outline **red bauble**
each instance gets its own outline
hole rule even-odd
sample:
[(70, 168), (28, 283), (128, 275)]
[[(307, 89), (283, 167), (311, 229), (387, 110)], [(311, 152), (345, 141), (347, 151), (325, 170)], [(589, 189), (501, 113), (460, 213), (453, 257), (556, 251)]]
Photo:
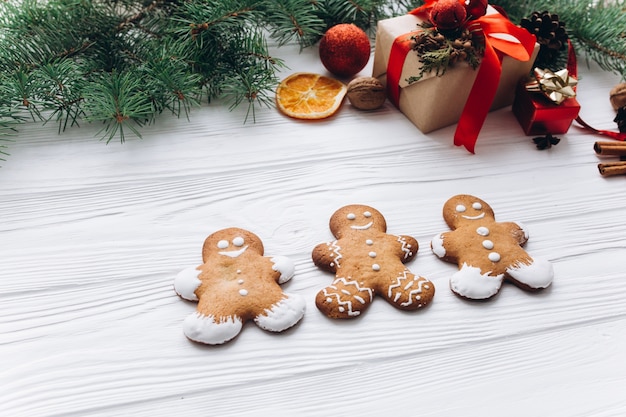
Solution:
[(486, 14), (488, 4), (488, 0), (469, 0), (465, 7), (467, 12), (467, 15), (474, 19), (481, 17)]
[(369, 60), (370, 56), (370, 42), (366, 33), (354, 24), (339, 24), (328, 29), (320, 41), (319, 46), (319, 55), (322, 63), (327, 70), (335, 75), (343, 77), (349, 77), (354, 75), (363, 69)]
[(467, 16), (467, 13), (464, 5), (457, 0), (441, 0), (436, 3), (433, 6), (430, 13), (430, 19), (437, 29), (444, 30), (451, 30), (460, 27), (464, 22)]

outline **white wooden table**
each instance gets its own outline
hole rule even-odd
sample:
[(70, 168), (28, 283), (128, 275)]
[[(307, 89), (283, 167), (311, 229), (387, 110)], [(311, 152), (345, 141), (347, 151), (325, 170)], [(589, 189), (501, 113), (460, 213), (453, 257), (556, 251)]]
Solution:
[[(106, 145), (93, 137), (100, 125), (76, 127), (59, 136), (55, 126), (24, 125), (8, 150), (11, 154), (0, 170), (0, 415), (9, 417), (96, 416), (323, 416), (626, 416), (626, 208), (625, 177), (600, 177), (592, 143), (601, 139), (573, 126), (558, 146), (540, 152), (523, 133), (509, 107), (489, 114), (479, 139), (476, 156), (452, 144), (454, 125), (424, 136), (390, 104), (371, 113), (354, 110), (347, 102), (333, 119), (311, 123), (292, 120), (272, 109), (258, 110), (255, 123), (243, 123), (245, 107), (230, 111), (220, 102), (194, 110), (190, 121), (166, 116), (144, 131), (144, 138)], [(181, 269), (199, 264), (202, 242), (208, 234), (230, 225), (250, 229), (263, 239), (267, 255), (286, 255), (296, 263), (296, 275), (284, 288), (307, 298), (306, 314), (300, 324), (283, 334), (270, 334), (248, 322), (237, 339), (218, 347), (199, 345), (184, 338), (181, 322), (196, 306), (173, 293), (173, 279)], [(315, 294), (334, 279), (311, 262), (313, 246), (333, 239), (327, 224), (335, 209), (350, 203), (364, 203), (379, 209), (387, 219), (389, 233), (413, 235), (420, 244), (419, 254), (407, 267), (433, 281), (438, 291), (431, 307), (412, 313), (397, 310), (378, 297), (364, 316), (348, 321), (329, 320), (314, 305)], [(492, 302), (465, 302), (449, 291), (448, 280), (458, 267), (441, 261), (430, 250), (430, 239), (447, 228), (440, 212), (446, 199), (460, 193), (475, 194), (493, 205), (498, 220), (522, 222), (530, 231), (529, 254), (551, 260), (556, 274), (552, 288), (532, 294), (506, 283)], [(616, 130), (607, 93), (620, 79), (581, 61), (579, 91), (582, 118), (597, 128)], [(297, 46), (274, 50), (290, 67), (283, 75), (298, 71), (324, 72), (314, 47), (299, 54)]]

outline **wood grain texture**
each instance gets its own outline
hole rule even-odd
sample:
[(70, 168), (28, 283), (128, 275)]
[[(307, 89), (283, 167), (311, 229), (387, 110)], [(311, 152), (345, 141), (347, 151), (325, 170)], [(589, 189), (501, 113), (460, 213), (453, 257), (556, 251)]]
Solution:
[[(626, 361), (626, 322), (624, 273), (626, 196), (622, 177), (602, 178), (597, 171), (593, 143), (599, 139), (574, 126), (555, 148), (541, 152), (524, 136), (509, 108), (490, 113), (480, 136), (476, 156), (452, 145), (454, 125), (424, 136), (390, 104), (374, 112), (358, 112), (347, 103), (334, 118), (313, 124), (291, 120), (270, 109), (257, 112), (256, 123), (243, 123), (245, 109), (233, 110), (215, 103), (193, 111), (190, 121), (166, 117), (146, 129), (143, 140), (105, 145), (93, 137), (100, 126), (83, 126), (58, 136), (53, 126), (25, 125), (8, 150), (11, 154), (0, 171), (0, 415), (13, 417), (257, 415), (464, 416), (623, 416), (626, 412)], [(202, 242), (213, 231), (230, 225), (249, 229), (263, 238), (267, 255), (286, 255), (296, 262), (296, 275), (284, 289), (305, 296), (308, 310), (301, 324), (283, 334), (269, 334), (248, 323), (238, 338), (222, 347), (206, 347), (189, 342), (182, 333), (182, 321), (196, 306), (175, 296), (172, 279), (183, 268), (199, 264)], [(437, 289), (433, 304), (421, 312), (400, 312), (378, 298), (364, 316), (352, 321), (330, 321), (314, 307), (315, 294), (332, 281), (332, 275), (315, 268), (310, 257), (314, 245), (333, 239), (328, 228), (329, 217), (340, 205), (364, 203), (379, 209), (387, 219), (389, 233), (413, 235), (421, 245), (417, 257), (407, 267), (433, 281)], [(439, 261), (429, 250), (430, 238), (447, 229), (440, 212), (444, 202), (455, 193), (473, 193), (491, 204), (498, 220), (522, 222), (532, 233), (526, 250), (553, 262), (556, 275), (553, 287), (533, 295), (507, 284), (491, 303), (470, 303), (453, 296), (447, 283), (457, 266)], [(582, 64), (579, 91), (582, 118), (598, 129), (615, 129), (608, 93), (619, 78)], [(300, 54), (297, 48), (284, 47), (276, 51), (291, 68), (284, 74), (301, 70), (322, 70), (314, 48)]]

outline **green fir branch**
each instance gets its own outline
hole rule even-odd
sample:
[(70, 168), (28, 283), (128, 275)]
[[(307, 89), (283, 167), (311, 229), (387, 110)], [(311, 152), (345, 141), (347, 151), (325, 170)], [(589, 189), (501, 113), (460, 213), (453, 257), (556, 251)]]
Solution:
[(114, 71), (110, 73), (105, 72), (94, 76), (95, 81), (90, 91), (85, 92), (85, 99), (84, 110), (86, 120), (90, 122), (101, 122), (104, 126), (101, 131), (102, 136), (108, 144), (115, 136), (119, 137), (120, 141), (124, 142), (128, 130), (139, 136), (138, 128), (152, 121), (155, 114), (154, 107), (149, 95), (145, 92), (142, 79), (139, 73), (127, 72), (120, 74)]

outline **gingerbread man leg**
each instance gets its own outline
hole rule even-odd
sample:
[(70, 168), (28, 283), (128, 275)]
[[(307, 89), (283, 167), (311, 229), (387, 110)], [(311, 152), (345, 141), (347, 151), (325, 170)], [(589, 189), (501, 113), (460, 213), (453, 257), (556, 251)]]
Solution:
[(293, 294), (284, 294), (287, 296), (273, 305), (268, 309), (254, 318), (255, 323), (262, 329), (274, 332), (279, 332), (287, 329), (293, 326), (303, 317), (305, 309), (305, 299), (299, 295)]
[(242, 328), (243, 322), (239, 317), (235, 316), (222, 317), (218, 319), (211, 315), (204, 315), (198, 312), (195, 312), (186, 317), (183, 323), (183, 330), (185, 335), (191, 340), (208, 344), (221, 344), (226, 342), (238, 335)]
[(373, 289), (361, 285), (356, 281), (349, 278), (342, 278), (336, 278), (333, 284), (325, 288), (318, 293), (316, 297), (316, 304), (319, 309), (329, 317), (334, 318), (351, 318), (359, 315), (370, 305), (373, 300), (374, 293)]
[(502, 284), (503, 279), (503, 275), (491, 276), (486, 273), (483, 274), (480, 268), (471, 266), (464, 263), (458, 272), (454, 273), (450, 280), (450, 286), (453, 292), (463, 297), (473, 299), (487, 299), (495, 295), (499, 290)]
[(429, 304), (434, 295), (435, 288), (431, 281), (419, 276), (413, 274), (407, 269), (405, 269), (395, 277), (382, 294), (390, 303), (403, 310), (415, 310)]
[(552, 282), (554, 274), (553, 265), (545, 259), (535, 258), (528, 264), (524, 263), (520, 263), (514, 266), (510, 267), (506, 270), (507, 274), (517, 283), (526, 288), (533, 289), (540, 289), (547, 288)]

